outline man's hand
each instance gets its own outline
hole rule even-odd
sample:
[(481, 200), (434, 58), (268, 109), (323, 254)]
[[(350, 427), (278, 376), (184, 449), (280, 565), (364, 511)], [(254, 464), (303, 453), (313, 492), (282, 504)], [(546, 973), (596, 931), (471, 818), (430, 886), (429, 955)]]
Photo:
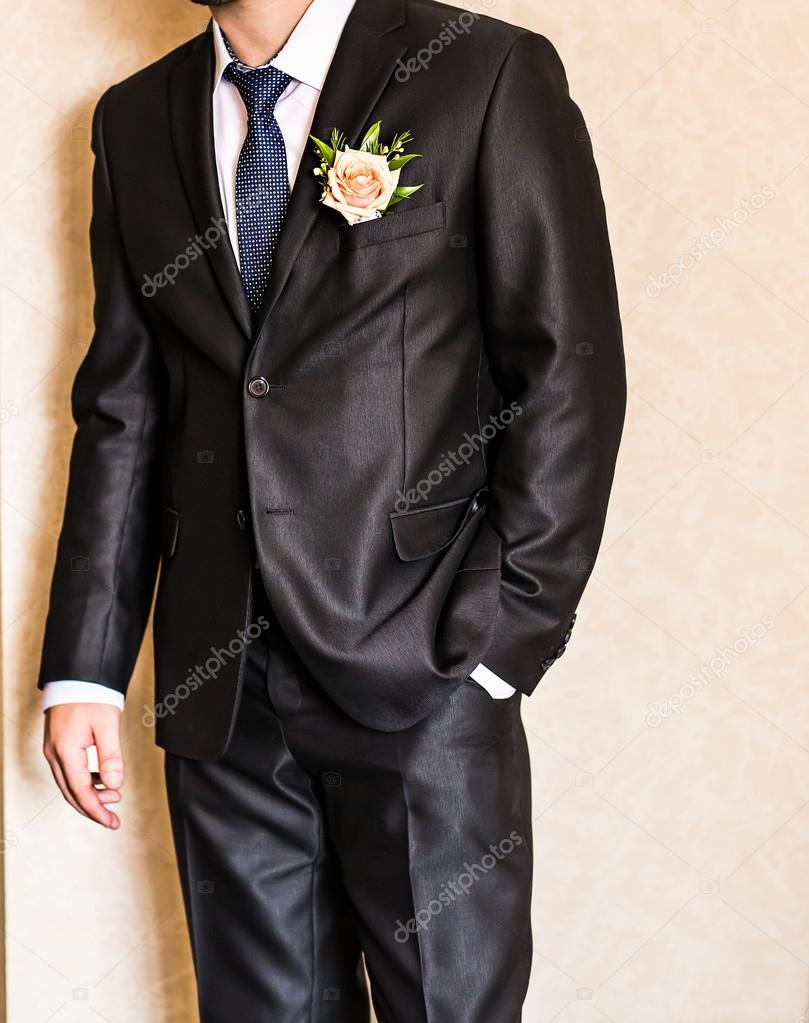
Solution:
[[(123, 781), (123, 759), (120, 747), (120, 712), (116, 707), (95, 703), (75, 703), (54, 706), (45, 712), (44, 754), (50, 766), (58, 786), (66, 800), (77, 812), (112, 830), (118, 829), (121, 819), (105, 807), (120, 801)], [(99, 772), (90, 774), (86, 750), (94, 745), (97, 751)]]

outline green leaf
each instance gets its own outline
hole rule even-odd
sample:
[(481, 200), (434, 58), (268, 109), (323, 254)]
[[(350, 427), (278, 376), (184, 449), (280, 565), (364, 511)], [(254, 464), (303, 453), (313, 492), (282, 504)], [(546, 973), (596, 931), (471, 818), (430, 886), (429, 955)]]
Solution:
[(389, 162), (389, 166), (392, 171), (400, 169), (407, 165), (411, 161), (418, 158), (421, 158), (422, 154), (410, 154), (405, 156), (397, 157)]
[(335, 150), (324, 142), (310, 134), (310, 138), (317, 148), (322, 158), (329, 167), (333, 165), (335, 157)]
[(382, 121), (378, 121), (369, 129), (362, 141), (360, 148), (361, 151), (375, 153), (379, 146), (379, 139)]
[(424, 187), (423, 184), (415, 186), (405, 186), (397, 188), (392, 197), (387, 209), (390, 209), (411, 196)]

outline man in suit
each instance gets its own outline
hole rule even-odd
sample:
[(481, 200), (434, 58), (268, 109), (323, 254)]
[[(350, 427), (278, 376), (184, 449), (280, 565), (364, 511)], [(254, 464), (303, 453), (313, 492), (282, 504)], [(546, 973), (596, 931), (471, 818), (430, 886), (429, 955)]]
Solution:
[[(76, 432), (41, 668), (46, 710), (45, 752), (64, 797), (81, 813), (112, 829), (123, 780), (118, 721), (160, 572), (154, 620), (157, 697), (141, 714), (165, 751), (169, 801), (204, 1023), (359, 1023), (369, 1017), (363, 961), (380, 1023), (517, 1023), (530, 969), (531, 822), (529, 768), (519, 704), (563, 652), (600, 542), (624, 414), (625, 378), (614, 275), (599, 183), (586, 130), (553, 47), (541, 36), (474, 13), (418, 0), (207, 0), (216, 17), (206, 32), (105, 93), (95, 110), (92, 244), (96, 331), (72, 392)], [(329, 194), (309, 137), (340, 131), (353, 149), (379, 120), (383, 139), (412, 131), (419, 157), (396, 171), (400, 185), (421, 188), (381, 216), (340, 216), (367, 199), (371, 171)], [(100, 773), (91, 776), (86, 750), (96, 745)]]

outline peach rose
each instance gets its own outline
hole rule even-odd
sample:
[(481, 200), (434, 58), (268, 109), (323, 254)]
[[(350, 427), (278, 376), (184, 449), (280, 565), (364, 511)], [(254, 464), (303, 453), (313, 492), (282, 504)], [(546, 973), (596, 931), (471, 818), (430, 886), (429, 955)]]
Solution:
[(398, 185), (400, 170), (390, 171), (386, 156), (349, 149), (336, 154), (334, 164), (328, 174), (328, 184), (322, 203), (342, 214), (349, 224), (353, 225), (379, 217), (389, 204)]

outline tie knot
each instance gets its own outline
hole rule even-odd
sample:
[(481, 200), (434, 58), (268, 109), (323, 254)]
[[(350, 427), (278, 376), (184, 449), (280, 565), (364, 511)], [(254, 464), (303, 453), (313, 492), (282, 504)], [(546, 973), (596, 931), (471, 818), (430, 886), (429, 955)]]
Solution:
[(249, 115), (272, 116), (277, 103), (291, 81), (291, 77), (280, 69), (268, 65), (260, 68), (248, 68), (233, 61), (224, 70), (223, 77), (237, 88), (245, 104)]

